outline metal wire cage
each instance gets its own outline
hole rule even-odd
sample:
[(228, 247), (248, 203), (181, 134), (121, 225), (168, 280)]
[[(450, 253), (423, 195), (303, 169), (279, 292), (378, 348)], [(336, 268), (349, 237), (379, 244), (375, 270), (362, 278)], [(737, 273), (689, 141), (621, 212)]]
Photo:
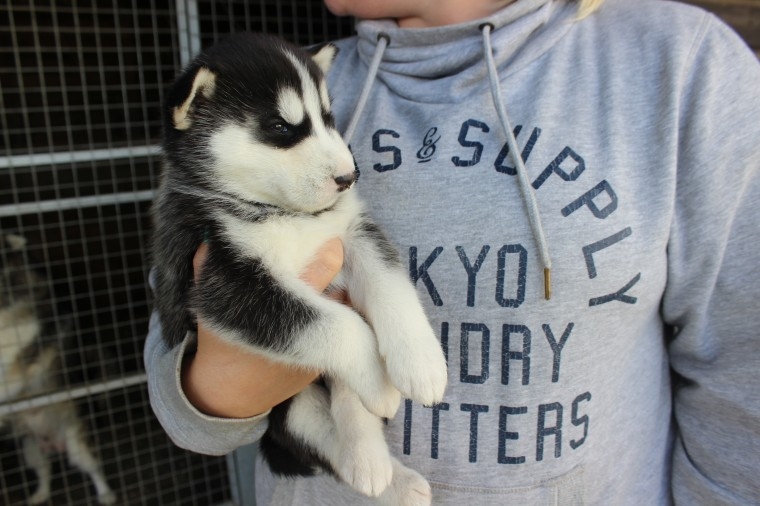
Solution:
[[(146, 277), (149, 268), (150, 206), (160, 171), (159, 143), (162, 94), (181, 67), (201, 49), (234, 31), (271, 32), (303, 45), (351, 35), (354, 22), (330, 16), (318, 0), (207, 1), (109, 0), (62, 1), (44, 0), (7, 0), (0, 10), (0, 238), (0, 440), (0, 505), (28, 504), (40, 477), (25, 466), (23, 439), (31, 431), (23, 416), (43, 412), (64, 427), (63, 407), (72, 405), (91, 449), (121, 505), (251, 504), (235, 477), (241, 457), (213, 458), (182, 451), (171, 443), (149, 409), (141, 353), (152, 303)], [(96, 492), (90, 479), (60, 455), (53, 455), (50, 498), (45, 504), (64, 505), (97, 504)], [(21, 300), (44, 306), (34, 321), (48, 336), (21, 350), (30, 322), (9, 312)], [(16, 389), (19, 369), (44, 380), (34, 388)], [(34, 362), (49, 349), (54, 350), (61, 366), (55, 369), (55, 362)], [(55, 440), (42, 443), (51, 454), (59, 454)]]
[[(142, 362), (142, 349), (152, 303), (146, 277), (149, 267), (150, 207), (159, 174), (160, 105), (164, 91), (179, 69), (201, 49), (235, 31), (268, 31), (302, 45), (348, 36), (353, 32), (353, 20), (333, 18), (318, 0), (176, 0), (164, 3), (158, 0), (6, 0), (0, 10), (0, 275), (0, 505), (27, 505), (41, 479), (26, 466), (24, 455), (25, 415), (44, 412), (63, 427), (67, 406), (73, 408), (107, 480), (122, 505), (186, 505), (253, 504), (250, 488), (251, 453), (242, 452), (226, 458), (205, 457), (177, 449), (168, 439), (149, 408)], [(89, 505), (98, 502), (91, 480), (59, 455), (53, 456), (49, 505)], [(760, 9), (754, 0), (692, 0), (725, 16), (757, 51)], [(18, 301), (33, 301), (43, 307), (34, 321), (47, 335), (21, 353), (20, 346), (30, 334), (29, 320), (17, 319), (9, 309)], [(44, 380), (25, 390), (18, 388), (17, 374), (25, 367)], [(34, 361), (51, 348), (59, 361)], [(57, 453), (56, 441), (43, 441), (50, 453)]]

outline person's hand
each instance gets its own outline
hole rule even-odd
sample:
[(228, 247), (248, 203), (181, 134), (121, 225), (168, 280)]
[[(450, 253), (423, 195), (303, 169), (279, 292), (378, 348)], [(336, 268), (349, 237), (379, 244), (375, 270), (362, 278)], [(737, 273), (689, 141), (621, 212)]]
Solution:
[[(187, 357), (182, 369), (182, 386), (187, 399), (200, 411), (209, 415), (230, 418), (244, 418), (263, 413), (301, 391), (319, 376), (320, 371), (301, 369), (275, 362), (222, 340), (205, 326), (199, 318), (197, 337), (197, 352)], [(336, 238), (327, 242), (318, 252), (315, 259), (302, 273), (301, 278), (318, 291), (323, 292), (342, 267), (343, 259), (343, 244)], [(202, 267), (207, 253), (206, 244), (199, 246), (193, 260), (196, 279)]]

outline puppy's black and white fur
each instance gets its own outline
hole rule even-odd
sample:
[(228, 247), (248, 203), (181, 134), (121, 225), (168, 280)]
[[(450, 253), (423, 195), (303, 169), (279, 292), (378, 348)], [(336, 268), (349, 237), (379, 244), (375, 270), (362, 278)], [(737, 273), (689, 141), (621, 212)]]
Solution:
[[(430, 504), (430, 490), (426, 480), (391, 457), (383, 436), (381, 418), (395, 414), (402, 395), (427, 405), (442, 401), (447, 374), (443, 352), (395, 250), (365, 214), (352, 186), (358, 175), (352, 156), (335, 127), (324, 77), (337, 49), (329, 44), (310, 54), (271, 36), (240, 33), (205, 51), (185, 69), (168, 94), (165, 107), (165, 171), (155, 207), (154, 261), (156, 266), (156, 302), (165, 338), (170, 346), (178, 346), (199, 316), (221, 338), (279, 362), (324, 371), (324, 380), (273, 409), (260, 447), (274, 473), (305, 476), (324, 468), (357, 489), (388, 504)], [(344, 243), (344, 267), (332, 287), (348, 291), (355, 311), (316, 292), (298, 277), (322, 244), (336, 236)], [(197, 283), (193, 283), (192, 257), (204, 237), (209, 245), (208, 255)]]
[[(12, 401), (52, 392), (60, 387), (60, 350), (71, 319), (54, 312), (47, 278), (29, 267), (24, 254), (26, 240), (21, 236), (7, 235), (0, 238), (0, 339), (0, 402)], [(73, 401), (65, 400), (54, 404), (27, 409), (4, 416), (0, 412), (0, 426), (8, 422), (16, 434), (22, 435), (23, 453), (27, 466), (33, 469), (37, 477), (37, 488), (29, 500), (30, 505), (46, 503), (50, 497), (51, 469), (50, 453), (65, 452), (71, 464), (90, 476), (96, 488), (99, 503), (106, 505), (115, 504), (116, 497), (106, 481), (99, 461), (87, 443), (84, 424), (78, 416)]]

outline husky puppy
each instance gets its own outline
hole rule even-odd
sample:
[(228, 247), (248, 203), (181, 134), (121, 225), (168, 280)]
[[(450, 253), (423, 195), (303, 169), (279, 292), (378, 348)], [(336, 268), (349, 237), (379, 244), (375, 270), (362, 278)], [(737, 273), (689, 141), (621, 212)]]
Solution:
[[(60, 362), (59, 347), (70, 320), (61, 318), (56, 323), (47, 281), (43, 276), (27, 267), (23, 252), (26, 241), (21, 236), (8, 235), (2, 238), (0, 250), (0, 403), (52, 392), (59, 386)], [(51, 467), (49, 455), (55, 452), (66, 452), (70, 463), (91, 476), (96, 488), (99, 503), (106, 505), (115, 504), (116, 497), (105, 480), (100, 463), (86, 443), (84, 424), (78, 416), (73, 401), (67, 400), (54, 404), (25, 410), (8, 415), (4, 420), (0, 414), (0, 425), (8, 421), (15, 432), (23, 435), (23, 454), (27, 465), (35, 471), (38, 482), (36, 490), (29, 500), (30, 504), (46, 503), (50, 495)]]
[[(255, 34), (237, 34), (204, 52), (184, 70), (167, 96), (165, 107), (164, 174), (155, 206), (154, 262), (156, 266), (156, 304), (166, 342), (172, 347), (180, 344), (198, 316), (221, 338), (279, 362), (324, 371), (324, 379), (273, 409), (260, 447), (273, 472), (284, 475), (309, 475), (320, 469), (333, 473), (364, 494), (382, 497), (387, 504), (430, 504), (430, 489), (425, 480), (390, 457), (382, 432), (382, 417), (391, 417), (398, 409), (401, 394), (429, 406), (442, 400), (448, 374), (442, 350), (394, 248), (366, 215), (352, 187), (358, 176), (352, 155), (335, 128), (324, 77), (337, 49), (328, 44), (310, 54), (276, 38)], [(334, 236), (344, 244), (344, 266), (332, 288), (346, 290), (356, 311), (317, 292), (298, 278), (321, 245)], [(210, 249), (198, 282), (193, 284), (192, 257), (204, 237)]]

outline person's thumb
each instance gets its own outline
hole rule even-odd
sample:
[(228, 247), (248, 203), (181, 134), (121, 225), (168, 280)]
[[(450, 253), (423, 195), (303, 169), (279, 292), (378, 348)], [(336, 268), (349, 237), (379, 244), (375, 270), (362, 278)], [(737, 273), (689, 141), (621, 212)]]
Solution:
[(344, 255), (343, 245), (340, 239), (334, 238), (326, 242), (317, 252), (314, 259), (306, 268), (302, 273), (300, 277), (310, 285), (320, 292), (324, 291), (338, 273), (342, 267)]
[(200, 274), (201, 269), (204, 263), (208, 253), (208, 246), (206, 243), (202, 243), (198, 248), (193, 258), (194, 279), (197, 281)]

